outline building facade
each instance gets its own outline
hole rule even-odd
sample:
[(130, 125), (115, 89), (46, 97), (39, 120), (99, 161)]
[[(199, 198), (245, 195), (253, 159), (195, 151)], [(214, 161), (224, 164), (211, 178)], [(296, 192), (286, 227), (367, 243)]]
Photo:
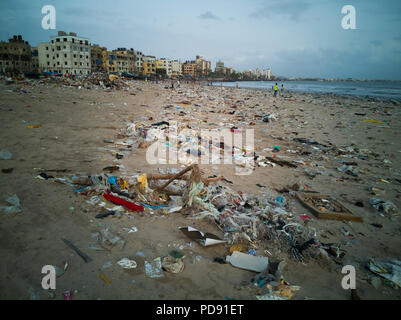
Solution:
[(5, 73), (18, 74), (26, 72), (33, 71), (32, 69), (31, 60), (32, 62), (31, 48), (28, 42), (23, 40), (21, 35), (13, 36), (8, 42), (0, 41), (0, 72)]
[(144, 56), (142, 52), (135, 50), (134, 51), (134, 72), (138, 74), (143, 74), (143, 56)]
[(181, 64), (178, 60), (174, 60), (172, 61), (171, 62), (171, 69), (172, 73), (171, 76), (174, 77), (178, 77), (182, 75), (182, 62)]
[(39, 67), (41, 71), (56, 72), (63, 74), (82, 75), (88, 75), (91, 71), (91, 47), (90, 42), (87, 38), (78, 37), (76, 33), (71, 32), (68, 34), (63, 31), (59, 31), (57, 36), (52, 36), (50, 42), (38, 43), (39, 63)]
[(183, 63), (182, 68), (182, 74), (188, 76), (195, 77), (196, 75), (196, 65), (195, 61), (187, 61)]
[(91, 48), (91, 72), (108, 71), (104, 68), (105, 64), (105, 60), (106, 54), (103, 53), (107, 53), (107, 48), (105, 47), (101, 47), (98, 45), (92, 45)]
[(148, 76), (156, 75), (156, 58), (153, 56), (143, 56), (143, 61), (142, 65), (143, 69), (143, 75)]
[(204, 60), (202, 56), (196, 56), (195, 65), (196, 63), (196, 75), (199, 76), (208, 76), (211, 70), (211, 62), (209, 61)]
[(135, 65), (135, 57), (133, 48), (132, 47), (129, 51), (125, 48), (119, 48), (115, 50), (112, 50), (116, 57), (117, 71), (120, 74), (124, 72), (129, 73), (134, 73)]

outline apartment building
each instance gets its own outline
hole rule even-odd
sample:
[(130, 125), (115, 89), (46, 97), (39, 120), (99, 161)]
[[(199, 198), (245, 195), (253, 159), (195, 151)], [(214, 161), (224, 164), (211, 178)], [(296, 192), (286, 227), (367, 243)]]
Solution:
[(96, 44), (95, 44), (91, 46), (91, 72), (107, 71), (104, 66), (105, 66), (105, 62), (106, 54), (103, 53), (107, 53), (107, 49), (106, 47), (102, 47)]
[(143, 58), (144, 56), (142, 52), (135, 50), (134, 51), (134, 72), (138, 74), (143, 74)]
[(26, 72), (33, 71), (31, 63), (32, 61), (31, 48), (28, 42), (23, 40), (21, 35), (16, 35), (12, 38), (7, 41), (9, 42), (1, 41), (0, 44), (0, 72), (5, 73), (19, 74)]
[(197, 57), (196, 55), (195, 65), (196, 63), (196, 75), (199, 76), (208, 76), (211, 70), (211, 62), (209, 61), (204, 60), (203, 57), (198, 55)]
[(216, 62), (215, 72), (217, 73), (224, 74), (225, 74), (226, 71), (224, 66), (224, 62), (223, 62), (219, 60), (219, 61)]
[(122, 73), (124, 72), (129, 73), (134, 73), (135, 67), (135, 58), (134, 49), (132, 48), (128, 50), (125, 48), (119, 48), (115, 50), (112, 50), (116, 57), (117, 72), (121, 74)]
[(78, 37), (76, 33), (71, 32), (68, 34), (63, 31), (59, 31), (57, 36), (50, 37), (50, 42), (38, 43), (39, 61), (39, 68), (43, 71), (56, 72), (64, 74), (81, 75), (88, 75), (91, 71), (91, 48), (90, 41), (86, 38)]
[(142, 65), (143, 69), (143, 75), (147, 76), (156, 75), (156, 57), (152, 56), (143, 56), (143, 61)]
[(195, 61), (187, 61), (183, 63), (182, 67), (182, 71), (183, 75), (192, 76), (190, 77), (195, 77), (196, 75), (196, 65)]

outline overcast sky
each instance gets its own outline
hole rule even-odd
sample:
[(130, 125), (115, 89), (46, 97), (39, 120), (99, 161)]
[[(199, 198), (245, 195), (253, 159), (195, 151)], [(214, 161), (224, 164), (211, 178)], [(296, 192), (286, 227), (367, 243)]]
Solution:
[[(50, 35), (56, 35), (58, 30), (77, 32), (79, 36), (87, 37), (92, 42), (114, 49), (120, 47), (134, 48), (147, 54), (184, 61), (192, 59), (199, 55), (212, 62), (212, 68), (219, 58), (229, 67), (239, 70), (271, 68), (274, 74), (284, 76), (380, 79), (401, 80), (401, 0), (395, 0), (246, 0), (204, 0), (200, 1), (186, 0), (149, 0), (145, 1), (125, 0), (106, 1), (100, 0), (24, 0), (0, 0), (0, 40), (6, 40), (14, 34), (20, 34), (32, 45), (49, 40)], [(41, 8), (45, 5), (54, 5), (56, 9), (56, 30), (43, 30), (41, 26), (42, 17)], [(356, 8), (356, 30), (344, 30), (341, 25), (342, 17), (341, 8), (348, 4)]]

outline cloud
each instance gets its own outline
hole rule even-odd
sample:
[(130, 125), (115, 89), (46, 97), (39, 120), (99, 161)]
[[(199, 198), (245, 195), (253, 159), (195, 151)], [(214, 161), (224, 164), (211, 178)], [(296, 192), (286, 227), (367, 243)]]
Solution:
[(394, 41), (401, 42), (401, 35), (397, 35), (399, 36), (396, 36), (392, 38)]
[(259, 10), (252, 12), (249, 16), (250, 18), (254, 18), (258, 19), (263, 18), (270, 18), (274, 16), (287, 16), (294, 21), (298, 21), (300, 17), (303, 13), (309, 9), (310, 5), (309, 3), (301, 1), (292, 2), (288, 1), (280, 1), (272, 4), (266, 5)]
[(378, 40), (372, 40), (374, 41), (370, 41), (370, 45), (371, 44), (376, 47), (378, 47), (382, 45), (383, 43), (382, 41)]
[(219, 18), (215, 15), (209, 11), (208, 11), (204, 13), (199, 16), (200, 19), (209, 20), (219, 20)]

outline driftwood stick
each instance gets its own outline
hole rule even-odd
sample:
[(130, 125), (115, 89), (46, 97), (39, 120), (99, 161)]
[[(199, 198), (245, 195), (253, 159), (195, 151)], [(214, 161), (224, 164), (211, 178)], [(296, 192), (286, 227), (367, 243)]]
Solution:
[(184, 169), (180, 172), (176, 174), (172, 177), (162, 186), (157, 188), (158, 191), (162, 190), (168, 186), (171, 182), (185, 174), (187, 172), (193, 169), (194, 165), (191, 165)]
[[(152, 180), (166, 180), (170, 179), (176, 175), (174, 174), (147, 174), (147, 179)], [(182, 176), (174, 179), (179, 179), (183, 180), (187, 180), (190, 179), (186, 176)]]

